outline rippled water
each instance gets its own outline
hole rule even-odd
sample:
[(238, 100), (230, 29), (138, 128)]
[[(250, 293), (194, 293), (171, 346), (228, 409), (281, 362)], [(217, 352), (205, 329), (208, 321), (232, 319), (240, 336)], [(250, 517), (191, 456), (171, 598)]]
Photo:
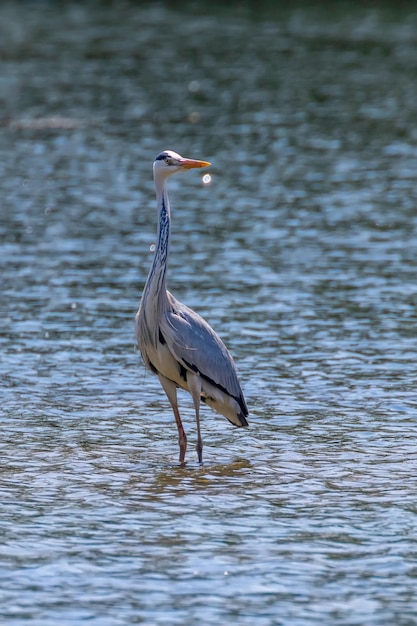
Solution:
[[(410, 625), (416, 622), (416, 470), (416, 308), (417, 26), (417, 14), (398, 8), (300, 8), (254, 14), (243, 8), (205, 10), (195, 3), (171, 11), (162, 4), (101, 6), (12, 3), (0, 5), (1, 188), (1, 334), (0, 619), (6, 624), (73, 625), (85, 622), (106, 626), (130, 624), (348, 625)], [(172, 180), (173, 238), (169, 285), (176, 296), (208, 318), (235, 355), (250, 410), (250, 430), (232, 429), (225, 419), (204, 408), (205, 465), (196, 464), (194, 417), (190, 397), (181, 394), (180, 403), (189, 439), (188, 466), (180, 469), (175, 423), (159, 383), (143, 369), (134, 348), (133, 318), (150, 262), (156, 222), (151, 166), (155, 154), (166, 147), (213, 162), (211, 185), (203, 185), (199, 173)]]

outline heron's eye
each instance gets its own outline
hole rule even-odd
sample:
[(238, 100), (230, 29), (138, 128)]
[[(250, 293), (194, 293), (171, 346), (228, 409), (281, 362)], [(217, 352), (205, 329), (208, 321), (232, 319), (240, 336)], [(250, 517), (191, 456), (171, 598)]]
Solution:
[(174, 159), (170, 157), (166, 157), (165, 159), (165, 163), (170, 166), (174, 165), (176, 164)]

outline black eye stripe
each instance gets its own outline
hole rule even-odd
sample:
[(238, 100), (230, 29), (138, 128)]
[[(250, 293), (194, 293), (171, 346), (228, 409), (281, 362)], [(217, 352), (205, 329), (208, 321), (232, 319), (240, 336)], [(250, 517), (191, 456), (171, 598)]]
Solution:
[(168, 157), (167, 156), (165, 153), (163, 153), (159, 154), (156, 158), (155, 161), (162, 160), (163, 160)]

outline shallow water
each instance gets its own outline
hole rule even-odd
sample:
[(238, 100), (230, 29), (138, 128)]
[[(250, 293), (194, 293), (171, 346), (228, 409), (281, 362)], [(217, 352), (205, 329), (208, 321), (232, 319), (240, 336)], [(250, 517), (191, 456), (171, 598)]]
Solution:
[[(0, 618), (4, 623), (121, 625), (128, 624), (351, 625), (416, 624), (416, 443), (416, 212), (417, 16), (404, 9), (296, 9), (254, 14), (244, 9), (164, 8), (163, 4), (118, 5), (117, 9), (68, 3), (59, 10), (47, 4), (3, 4), (0, 9), (1, 95), (2, 107), (0, 156), (1, 313), (1, 518)], [(189, 440), (188, 465), (180, 469), (175, 423), (159, 383), (145, 371), (134, 348), (133, 318), (151, 259), (156, 220), (151, 164), (155, 155), (165, 147), (212, 162), (210, 185), (196, 172), (169, 182), (174, 224), (169, 285), (176, 296), (205, 315), (235, 356), (250, 411), (250, 429), (232, 429), (225, 419), (204, 408), (202, 427), (205, 463), (199, 468), (194, 449), (196, 436), (191, 399), (182, 393), (179, 400)]]

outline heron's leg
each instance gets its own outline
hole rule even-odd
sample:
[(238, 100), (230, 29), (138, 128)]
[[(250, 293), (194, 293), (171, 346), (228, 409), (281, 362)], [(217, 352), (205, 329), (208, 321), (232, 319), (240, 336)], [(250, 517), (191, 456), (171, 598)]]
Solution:
[(200, 417), (199, 410), (200, 412), (201, 389), (201, 379), (199, 374), (193, 374), (187, 371), (187, 382), (189, 390), (192, 396), (195, 410), (197, 427), (197, 445), (196, 447), (198, 456), (198, 460), (202, 465), (202, 456), (203, 444), (201, 436), (200, 425)]
[(187, 439), (185, 431), (183, 427), (178, 408), (177, 399), (176, 384), (162, 375), (158, 374), (159, 379), (164, 390), (172, 407), (178, 431), (180, 452), (179, 461), (181, 465), (185, 465), (185, 457), (187, 446)]
[(185, 457), (187, 446), (187, 437), (184, 429), (182, 423), (178, 409), (177, 405), (172, 405), (173, 410), (177, 426), (179, 437), (179, 444), (180, 450), (179, 461), (181, 465), (185, 465)]

